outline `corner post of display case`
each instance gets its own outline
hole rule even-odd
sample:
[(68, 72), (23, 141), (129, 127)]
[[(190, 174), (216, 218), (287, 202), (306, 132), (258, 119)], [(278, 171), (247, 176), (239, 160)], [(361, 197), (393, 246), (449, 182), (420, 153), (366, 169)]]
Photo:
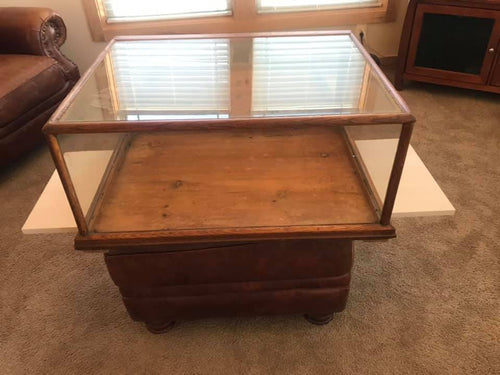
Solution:
[(65, 192), (68, 198), (69, 203), (77, 225), (80, 235), (86, 235), (88, 232), (88, 228), (85, 219), (85, 217), (83, 213), (77, 197), (76, 191), (72, 182), (66, 163), (56, 136), (45, 132), (45, 136), (53, 159)]
[(402, 174), (405, 161), (410, 142), (412, 132), (415, 121), (403, 123), (398, 144), (394, 162), (391, 173), (384, 201), (383, 211), (381, 217), (381, 225), (389, 225), (395, 201), (398, 188)]

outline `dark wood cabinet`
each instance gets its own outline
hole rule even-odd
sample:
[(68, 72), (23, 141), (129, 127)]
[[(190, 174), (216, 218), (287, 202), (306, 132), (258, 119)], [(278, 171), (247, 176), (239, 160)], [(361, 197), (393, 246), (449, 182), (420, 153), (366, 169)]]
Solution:
[[(497, 53), (496, 59), (494, 64), (494, 68), (493, 68), (491, 77), (490, 81), (490, 85), (498, 87), (500, 87), (500, 53)], [(497, 46), (497, 52), (500, 48), (500, 41)]]
[(500, 0), (472, 0), (468, 1), (454, 0), (449, 1), (439, 0), (410, 0), (400, 43), (398, 68), (396, 74), (396, 89), (401, 90), (405, 79), (500, 93)]

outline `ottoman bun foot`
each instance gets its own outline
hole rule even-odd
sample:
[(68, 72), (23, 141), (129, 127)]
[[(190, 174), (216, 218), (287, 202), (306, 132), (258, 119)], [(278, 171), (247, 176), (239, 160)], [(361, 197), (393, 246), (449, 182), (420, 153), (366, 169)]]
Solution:
[(165, 322), (147, 322), (146, 325), (148, 331), (154, 334), (162, 334), (167, 332), (172, 329), (175, 324), (175, 321), (169, 321)]
[(316, 325), (325, 325), (332, 321), (333, 317), (333, 314), (319, 315), (311, 315), (307, 314), (303, 317), (310, 323)]

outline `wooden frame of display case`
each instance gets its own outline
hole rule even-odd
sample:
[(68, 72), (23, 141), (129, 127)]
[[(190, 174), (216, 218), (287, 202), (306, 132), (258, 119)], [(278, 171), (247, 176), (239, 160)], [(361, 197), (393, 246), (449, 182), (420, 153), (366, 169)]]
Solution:
[[(403, 166), (411, 135), (414, 119), (406, 105), (380, 70), (354, 36), (351, 37), (378, 76), (397, 101), (404, 113), (398, 114), (368, 114), (333, 116), (317, 116), (269, 118), (235, 119), (196, 120), (154, 121), (102, 122), (80, 124), (59, 122), (54, 121), (64, 112), (80, 89), (93, 72), (98, 64), (108, 52), (115, 41), (125, 40), (184, 39), (194, 38), (274, 36), (285, 35), (342, 35), (346, 32), (323, 32), (223, 34), (215, 35), (151, 36), (146, 38), (142, 36), (115, 38), (107, 47), (45, 126), (44, 131), (48, 139), (49, 145), (75, 217), (79, 232), (75, 241), (77, 248), (85, 249), (118, 246), (124, 242), (137, 244), (150, 243), (174, 243), (190, 241), (199, 242), (210, 240), (228, 240), (286, 238), (323, 238), (327, 237), (364, 239), (373, 238), (389, 238), (395, 236), (394, 229), (389, 223)], [(90, 233), (70, 179), (61, 150), (56, 138), (57, 134), (159, 132), (181, 130), (219, 129), (269, 127), (328, 126), (391, 124), (403, 124), (395, 160), (379, 224), (337, 225), (326, 225), (311, 227), (238, 228), (220, 230), (212, 229), (203, 229), (177, 232), (165, 231), (116, 233)]]

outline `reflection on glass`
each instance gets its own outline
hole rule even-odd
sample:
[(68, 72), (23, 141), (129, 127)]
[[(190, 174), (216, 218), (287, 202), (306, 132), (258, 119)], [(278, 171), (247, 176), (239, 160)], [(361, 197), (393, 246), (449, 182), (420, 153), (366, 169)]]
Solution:
[(112, 87), (109, 83), (108, 77), (108, 73), (106, 69), (106, 64), (103, 62), (98, 65), (93, 73), (83, 85), (71, 104), (65, 111), (61, 117), (60, 122), (73, 121), (77, 122), (82, 121), (114, 121), (118, 120), (116, 110), (113, 106)]
[(141, 115), (161, 115), (160, 119), (171, 118), (188, 114), (214, 116), (227, 113), (229, 109), (229, 97), (228, 93), (229, 75), (229, 43), (227, 39), (186, 40), (135, 42), (115, 43), (111, 53), (119, 113), (128, 116), (134, 114), (141, 120)]
[(253, 96), (252, 107), (254, 115), (288, 115), (306, 111), (317, 114), (342, 113), (345, 109), (349, 114), (358, 111), (364, 74), (366, 64), (362, 55), (347, 35), (339, 36), (268, 38), (258, 38), (254, 40), (253, 85)]
[(228, 115), (218, 114), (213, 114), (191, 115), (166, 115), (164, 114), (156, 115), (138, 114), (136, 115), (127, 115), (126, 120), (131, 121), (136, 121), (143, 120), (141, 121), (160, 120), (164, 120), (169, 119), (174, 120), (181, 120), (204, 119), (228, 118)]
[(193, 120), (237, 118), (326, 115), (349, 115), (383, 113), (402, 113), (401, 107), (348, 35), (287, 37), (190, 39), (178, 40), (163, 39), (115, 42), (110, 51), (92, 73), (58, 121), (67, 122)]

